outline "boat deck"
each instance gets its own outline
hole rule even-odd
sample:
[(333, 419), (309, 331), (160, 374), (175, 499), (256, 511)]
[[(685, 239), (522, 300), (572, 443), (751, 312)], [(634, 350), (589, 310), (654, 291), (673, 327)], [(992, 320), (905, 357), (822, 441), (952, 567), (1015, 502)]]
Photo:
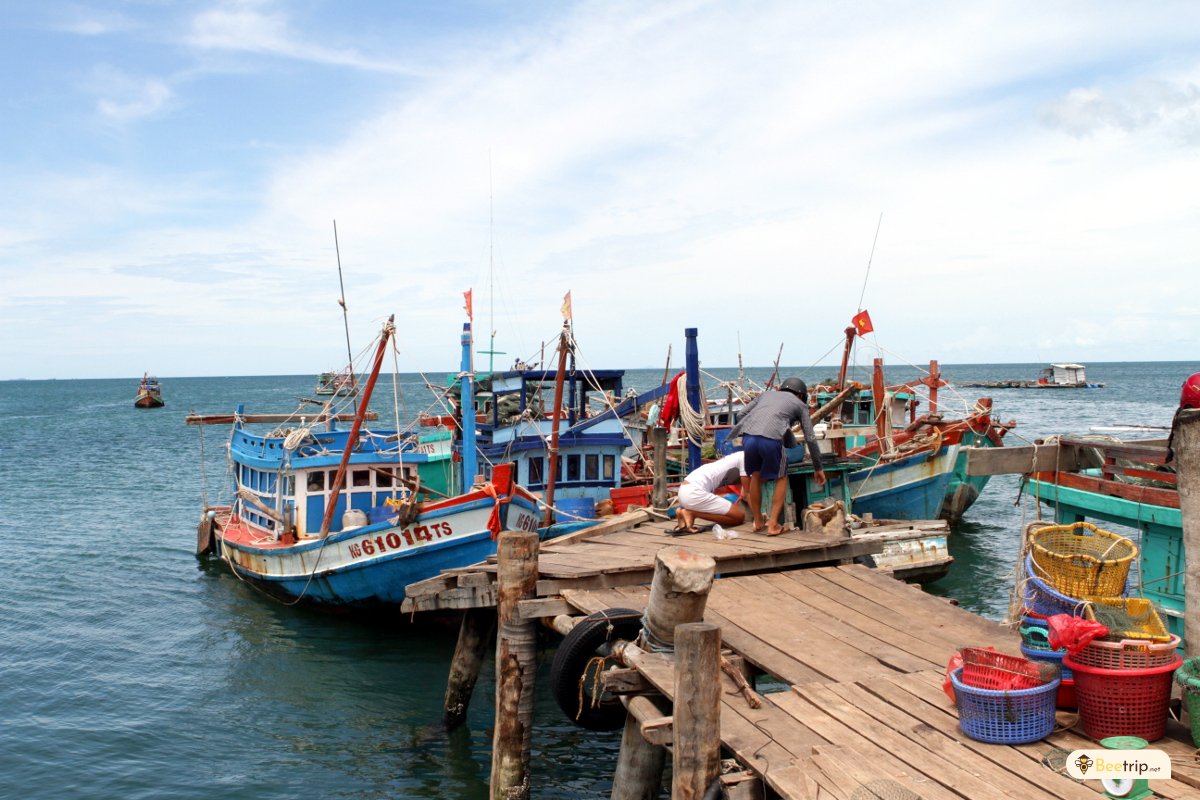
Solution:
[[(1042, 741), (1016, 746), (982, 744), (967, 737), (959, 730), (956, 709), (942, 690), (945, 666), (953, 652), (966, 643), (1019, 655), (1018, 635), (1001, 626), (866, 567), (851, 565), (717, 579), (709, 596), (705, 620), (722, 626), (722, 643), (778, 682), (779, 691), (764, 693), (762, 708), (751, 709), (730, 678), (722, 673), (721, 739), (724, 745), (780, 797), (798, 800), (850, 800), (860, 788), (878, 780), (892, 781), (924, 800), (1095, 800), (1100, 782), (1078, 783), (1042, 765), (1050, 752), (1097, 746), (1076, 729), (1061, 730)], [(631, 587), (562, 591), (563, 598), (577, 614), (618, 607), (644, 609), (649, 588)], [(643, 653), (630, 656), (631, 664), (655, 689), (673, 700), (674, 666), (670, 655)], [(1160, 797), (1200, 799), (1200, 769), (1175, 765), (1173, 779), (1149, 784)], [(1151, 745), (1190, 760), (1195, 750), (1186, 728), (1172, 721), (1167, 738)], [(1074, 716), (1060, 711), (1060, 723), (1073, 724)]]
[[(794, 530), (773, 537), (753, 532), (749, 523), (736, 528), (737, 539), (717, 540), (709, 529), (688, 536), (671, 536), (674, 522), (651, 522), (645, 512), (616, 519), (577, 533), (544, 542), (539, 548), (537, 594), (540, 599), (523, 602), (522, 613), (526, 618), (548, 616), (567, 612), (570, 608), (560, 598), (565, 591), (639, 586), (650, 582), (653, 576), (655, 554), (663, 547), (681, 545), (712, 557), (717, 563), (717, 574), (732, 575), (843, 561), (883, 551), (884, 544), (881, 540), (859, 541), (847, 537), (823, 535)], [(407, 613), (495, 606), (497, 566), (494, 555), (485, 562), (445, 571), (436, 577), (407, 586), (403, 611)], [(922, 523), (888, 526), (897, 533), (919, 527)]]

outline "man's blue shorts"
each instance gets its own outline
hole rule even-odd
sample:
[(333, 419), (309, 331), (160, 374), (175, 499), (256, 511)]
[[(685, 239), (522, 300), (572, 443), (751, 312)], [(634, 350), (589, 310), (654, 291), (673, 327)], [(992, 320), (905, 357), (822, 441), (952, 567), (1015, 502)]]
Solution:
[(781, 441), (753, 435), (742, 436), (745, 465), (745, 471), (749, 476), (759, 471), (761, 480), (775, 480), (785, 475), (787, 466), (786, 455)]

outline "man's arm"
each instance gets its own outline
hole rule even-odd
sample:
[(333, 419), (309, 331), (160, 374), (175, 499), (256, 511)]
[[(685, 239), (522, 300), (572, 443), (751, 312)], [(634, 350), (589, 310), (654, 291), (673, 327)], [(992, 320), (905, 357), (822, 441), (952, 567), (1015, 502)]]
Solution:
[(803, 432), (807, 448), (814, 465), (814, 478), (818, 488), (823, 487), (826, 479), (822, 467), (822, 456), (808, 409), (804, 407), (801, 412), (799, 421)]

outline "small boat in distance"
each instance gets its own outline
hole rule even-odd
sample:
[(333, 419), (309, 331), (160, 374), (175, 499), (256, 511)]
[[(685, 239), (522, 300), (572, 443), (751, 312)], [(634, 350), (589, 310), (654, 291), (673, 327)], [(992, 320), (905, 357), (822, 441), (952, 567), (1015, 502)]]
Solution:
[(134, 404), (136, 408), (159, 408), (165, 405), (161, 395), (161, 385), (157, 379), (146, 372), (138, 388), (138, 395)]
[(353, 369), (349, 367), (339, 372), (331, 371), (323, 372), (318, 378), (318, 384), (314, 394), (320, 396), (338, 396), (347, 397), (356, 396), (359, 390)]

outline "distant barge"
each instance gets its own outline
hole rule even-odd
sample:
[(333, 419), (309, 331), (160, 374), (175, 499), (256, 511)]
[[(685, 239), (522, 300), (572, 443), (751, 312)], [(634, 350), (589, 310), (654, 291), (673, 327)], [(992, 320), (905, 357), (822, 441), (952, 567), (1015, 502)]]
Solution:
[(1105, 384), (1087, 381), (1085, 367), (1078, 364), (1053, 364), (1043, 370), (1043, 377), (1038, 380), (1006, 380), (975, 382), (954, 382), (957, 386), (973, 388), (1005, 389), (1010, 388), (1033, 389), (1065, 389), (1104, 388)]

